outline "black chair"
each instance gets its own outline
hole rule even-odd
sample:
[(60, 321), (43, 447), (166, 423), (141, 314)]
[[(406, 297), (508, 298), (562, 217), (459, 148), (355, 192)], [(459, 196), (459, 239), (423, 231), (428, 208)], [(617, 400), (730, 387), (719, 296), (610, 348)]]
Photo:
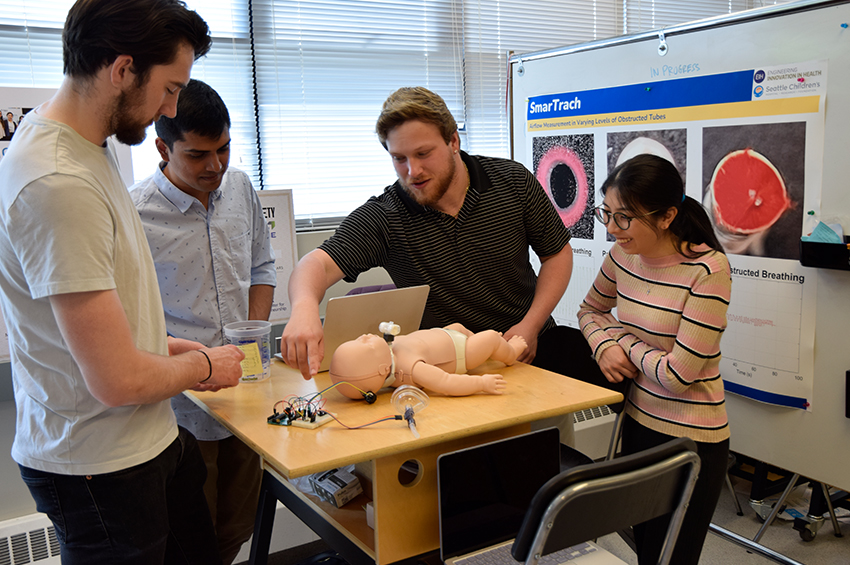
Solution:
[(625, 400), (620, 410), (616, 415), (611, 437), (609, 441), (609, 447), (606, 460), (611, 460), (615, 458), (619, 449), (625, 417), (625, 405), (628, 401), (628, 396), (630, 392), (632, 379), (627, 379), (622, 391)]
[(661, 550), (659, 564), (668, 565), (699, 470), (700, 463), (694, 442), (688, 438), (677, 438), (655, 448), (609, 461), (579, 466), (562, 473), (547, 482), (534, 496), (512, 549), (513, 558), (528, 565), (536, 565), (542, 556), (667, 514), (671, 515), (665, 541)]

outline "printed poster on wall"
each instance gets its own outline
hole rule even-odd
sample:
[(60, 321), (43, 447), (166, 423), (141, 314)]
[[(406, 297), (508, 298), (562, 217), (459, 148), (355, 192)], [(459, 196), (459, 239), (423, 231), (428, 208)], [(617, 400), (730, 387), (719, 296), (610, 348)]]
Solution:
[(674, 162), (685, 180), (687, 195), (703, 202), (732, 268), (732, 296), (727, 316), (728, 325), (721, 342), (721, 370), (727, 391), (772, 404), (811, 410), (817, 272), (799, 264), (799, 238), (803, 234), (805, 211), (820, 212), (827, 62), (815, 61), (656, 81), (594, 90), (549, 94), (529, 98), (525, 109), (529, 159), (525, 165), (537, 176), (573, 238), (574, 267), (571, 282), (553, 315), (560, 324), (578, 327), (576, 313), (614, 240), (593, 217), (593, 209), (602, 203), (599, 188), (615, 166), (640, 153), (653, 153)]
[(262, 190), (258, 192), (262, 205), (264, 216), (270, 228), (271, 241), (275, 256), (276, 284), (271, 312), (269, 320), (273, 323), (280, 323), (288, 321), (291, 313), (291, 305), (289, 301), (287, 288), (289, 277), (297, 261), (297, 246), (295, 234), (295, 225), (291, 190), (287, 189), (279, 190)]

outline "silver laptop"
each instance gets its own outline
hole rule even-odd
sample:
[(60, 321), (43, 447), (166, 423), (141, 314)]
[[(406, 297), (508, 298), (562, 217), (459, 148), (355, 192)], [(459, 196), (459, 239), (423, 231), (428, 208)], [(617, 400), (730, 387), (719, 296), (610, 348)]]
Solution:
[(324, 340), (324, 357), (318, 372), (328, 371), (332, 356), (339, 345), (367, 333), (379, 334), (378, 326), (382, 322), (391, 321), (400, 326), (401, 334), (407, 334), (419, 330), (430, 288), (427, 284), (413, 287), (400, 288), (375, 292), (342, 296), (329, 299), (327, 305), (323, 326)]
[[(549, 428), (438, 456), (437, 464), (440, 546), (442, 561), (448, 565), (518, 565), (511, 555), (511, 547), (534, 495), (548, 480), (560, 472), (560, 446), (559, 433), (556, 428)], [(624, 562), (591, 542), (586, 542), (548, 554), (540, 560), (540, 564), (555, 565), (563, 563), (579, 565), (623, 565)]]

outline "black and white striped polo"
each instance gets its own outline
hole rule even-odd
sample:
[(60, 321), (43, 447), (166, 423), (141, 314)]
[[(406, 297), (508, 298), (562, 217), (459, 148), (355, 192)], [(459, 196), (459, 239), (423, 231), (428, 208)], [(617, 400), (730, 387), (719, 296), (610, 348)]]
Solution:
[[(431, 288), (421, 328), (437, 327), (459, 322), (474, 332), (492, 329), (504, 332), (522, 320), (532, 303), (537, 278), (529, 262), (529, 246), (541, 257), (557, 254), (570, 241), (570, 235), (539, 183), (522, 164), (506, 159), (472, 156), (462, 152), (462, 157), (469, 171), (470, 185), (463, 205), (456, 218), (417, 203), (408, 196), (397, 182), (352, 212), (342, 223), (333, 236), (320, 246), (342, 270), (347, 282), (354, 282), (359, 274), (373, 267), (385, 267), (397, 287), (428, 284)], [(542, 330), (556, 325), (551, 316)]]

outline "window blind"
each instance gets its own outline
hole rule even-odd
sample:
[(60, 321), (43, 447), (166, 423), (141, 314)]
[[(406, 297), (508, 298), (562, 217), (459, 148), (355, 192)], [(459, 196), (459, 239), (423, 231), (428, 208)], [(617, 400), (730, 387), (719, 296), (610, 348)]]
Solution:
[[(292, 188), (296, 218), (300, 228), (334, 225), (348, 212), (395, 180), (392, 164), (373, 131), (384, 98), (401, 85), (422, 85), (442, 95), (460, 125), (462, 147), (472, 153), (506, 157), (510, 155), (507, 79), (509, 52), (524, 53), (650, 30), (722, 14), (785, 2), (778, 0), (564, 0), (282, 0), (186, 0), (209, 24), (215, 41), (210, 54), (194, 65), (192, 76), (208, 83), (221, 94), (232, 116), (232, 164), (248, 172), (256, 188)], [(58, 87), (62, 79), (61, 29), (73, 0), (0, 0), (0, 86)], [(150, 174), (159, 159), (152, 142), (155, 135), (152, 129), (145, 144), (133, 149), (134, 175), (138, 181)]]
[(507, 111), (508, 62), (509, 52), (526, 53), (615, 36), (620, 33), (618, 0), (551, 0), (528, 2), (521, 0), (466, 0), (464, 8), (463, 33), (469, 149), (474, 153), (500, 157), (510, 157), (509, 118)]
[[(256, 189), (260, 186), (257, 138), (253, 99), (253, 69), (251, 63), (251, 46), (247, 3), (240, 0), (218, 0), (212, 1), (188, 0), (187, 7), (195, 10), (208, 22), (213, 38), (213, 46), (209, 54), (193, 66), (192, 77), (206, 82), (218, 91), (227, 105), (231, 116), (232, 153), (231, 164), (245, 170), (251, 177)], [(0, 87), (21, 87), (58, 88), (62, 81), (62, 49), (61, 34), (68, 11), (74, 0), (0, 0)], [(137, 181), (151, 175), (160, 159), (154, 145), (155, 131), (150, 127), (146, 141), (132, 150), (134, 176)]]
[(457, 5), (451, 0), (390, 0), (348, 1), (278, 0), (270, 2), (253, 1), (260, 142), (263, 149), (264, 184), (268, 188), (293, 188), (295, 216), (311, 226), (321, 226), (324, 219), (342, 216), (395, 180), (391, 162), (373, 130), (384, 99), (398, 87), (420, 85), (442, 94), (454, 116), (462, 116), (462, 60), (456, 45)]
[(679, 0), (623, 0), (623, 34), (633, 34), (725, 14), (766, 6), (786, 3), (791, 0), (690, 0), (686, 3)]

